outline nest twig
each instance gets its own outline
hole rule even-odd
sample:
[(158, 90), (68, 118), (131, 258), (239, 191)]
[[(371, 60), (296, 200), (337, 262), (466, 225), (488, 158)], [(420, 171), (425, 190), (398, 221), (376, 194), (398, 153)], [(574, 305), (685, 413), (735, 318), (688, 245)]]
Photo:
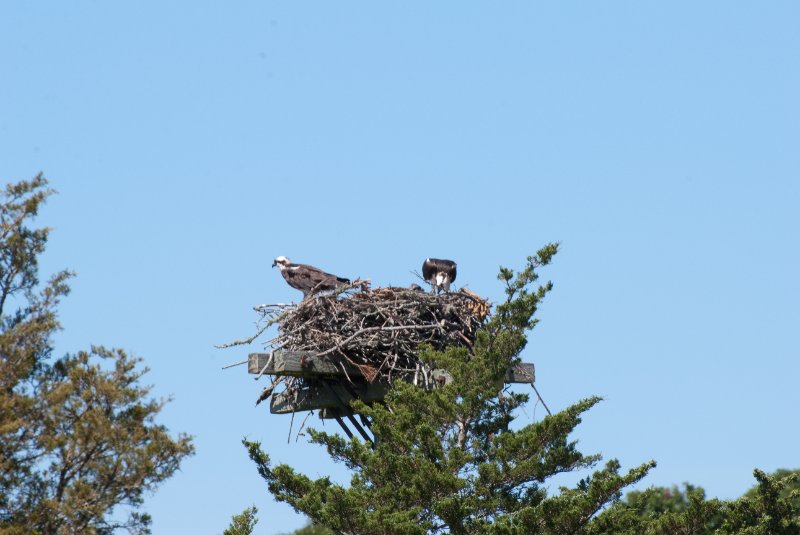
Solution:
[(364, 371), (371, 369), (375, 372), (363, 374), (368, 378), (373, 374), (388, 376), (388, 372), (413, 372), (419, 361), (418, 357), (421, 346), (428, 345), (438, 350), (454, 346), (472, 347), (476, 334), (489, 312), (489, 303), (465, 288), (458, 292), (436, 295), (408, 289), (387, 287), (374, 289), (364, 289), (342, 296), (314, 296), (285, 311), (280, 321), (280, 332), (276, 340), (287, 349), (298, 351), (315, 351), (318, 357), (330, 354), (337, 354)]
[[(369, 383), (378, 380), (390, 382), (396, 377), (416, 376), (424, 368), (419, 359), (421, 348), (426, 345), (440, 351), (449, 347), (464, 347), (471, 349), (478, 331), (483, 325), (490, 311), (490, 304), (479, 296), (463, 288), (456, 292), (437, 295), (407, 288), (388, 287), (371, 289), (366, 281), (357, 281), (335, 295), (312, 295), (297, 304), (264, 305), (257, 308), (261, 316), (259, 334), (272, 324), (279, 324), (279, 334), (267, 343), (267, 349), (280, 347), (285, 350), (315, 352), (317, 357), (336, 355), (358, 368)], [(303, 381), (291, 383), (293, 388), (303, 388)]]

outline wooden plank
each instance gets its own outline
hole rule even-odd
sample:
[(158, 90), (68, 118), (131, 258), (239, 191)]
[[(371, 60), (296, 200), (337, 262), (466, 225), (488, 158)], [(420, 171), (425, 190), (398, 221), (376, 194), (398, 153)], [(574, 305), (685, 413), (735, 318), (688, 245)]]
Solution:
[(342, 417), (355, 414), (351, 409), (333, 408), (323, 408), (318, 410), (318, 414), (319, 418), (324, 420), (327, 419), (333, 419), (337, 417)]
[(519, 384), (529, 384), (534, 382), (535, 378), (535, 373), (534, 364), (530, 363), (520, 363), (507, 371), (504, 382), (508, 384), (516, 383)]
[[(270, 406), (270, 412), (274, 414), (287, 414), (293, 412), (300, 412), (309, 410), (337, 408), (341, 406), (338, 397), (347, 404), (354, 398), (350, 391), (341, 384), (330, 384), (336, 395), (319, 386), (312, 387), (296, 395), (283, 393), (273, 394)], [(358, 383), (350, 386), (360, 400), (366, 402), (377, 401), (384, 398), (389, 389), (389, 385), (382, 383)]]
[[(327, 355), (319, 358), (315, 352), (279, 351), (273, 352), (271, 361), (269, 353), (251, 353), (248, 357), (248, 373), (255, 374), (263, 373), (271, 375), (305, 377), (310, 378), (321, 376), (326, 377), (348, 377), (352, 379), (362, 377), (362, 372), (358, 367), (335, 355)], [(505, 383), (516, 383), (529, 384), (535, 379), (534, 365), (530, 363), (522, 363), (508, 371), (504, 379)], [(449, 374), (443, 370), (433, 370), (434, 377), (442, 376), (445, 382), (449, 382)]]
[[(270, 412), (274, 414), (286, 414), (311, 410), (320, 410), (320, 418), (331, 418), (351, 415), (352, 411), (341, 406), (340, 400), (346, 404), (356, 398), (368, 403), (383, 400), (389, 389), (389, 385), (385, 383), (376, 383), (370, 384), (364, 381), (358, 381), (354, 384), (330, 383), (331, 390), (319, 385), (310, 387), (299, 392), (273, 394), (271, 399)], [(534, 365), (530, 363), (522, 363), (509, 370), (505, 378), (505, 383), (530, 384), (534, 378)], [(434, 377), (438, 374), (448, 383), (451, 379), (449, 374), (442, 370), (434, 370)]]
[(300, 351), (274, 351), (270, 361), (270, 353), (251, 353), (248, 357), (248, 373), (259, 374), (265, 369), (264, 373), (271, 375), (307, 377), (321, 376), (340, 377), (361, 377), (361, 370), (340, 357), (333, 355), (318, 357), (316, 352)]
[[(324, 418), (336, 415), (343, 416), (351, 412), (342, 409), (339, 399), (347, 404), (354, 399), (353, 395), (365, 402), (371, 402), (383, 400), (389, 389), (389, 385), (385, 383), (375, 383), (371, 384), (361, 381), (349, 385), (347, 389), (343, 383), (331, 383), (330, 385), (335, 394), (321, 386), (314, 386), (292, 394), (282, 393), (273, 394), (271, 400), (270, 411), (275, 414), (285, 414), (310, 410), (324, 410), (320, 415)], [(522, 363), (506, 374), (506, 383), (530, 384), (534, 376), (534, 368), (532, 363)]]

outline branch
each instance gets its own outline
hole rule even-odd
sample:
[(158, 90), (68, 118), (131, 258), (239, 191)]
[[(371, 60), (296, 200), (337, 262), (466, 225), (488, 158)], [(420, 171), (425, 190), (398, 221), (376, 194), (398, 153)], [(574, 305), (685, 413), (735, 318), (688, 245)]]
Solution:
[(387, 331), (408, 330), (427, 330), (441, 328), (438, 324), (436, 325), (410, 325), (390, 327), (385, 327), (381, 326), (364, 328), (358, 331), (334, 347), (317, 354), (316, 357), (320, 357), (341, 349), (351, 341), (357, 337), (367, 332)]

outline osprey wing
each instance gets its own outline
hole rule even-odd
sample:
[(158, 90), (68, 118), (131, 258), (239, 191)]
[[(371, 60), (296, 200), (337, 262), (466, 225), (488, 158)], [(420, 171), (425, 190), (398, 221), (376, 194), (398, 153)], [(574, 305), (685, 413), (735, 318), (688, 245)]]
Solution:
[(451, 260), (431, 258), (427, 258), (424, 262), (422, 268), (422, 273), (425, 280), (430, 281), (435, 278), (438, 273), (442, 273), (446, 274), (450, 282), (454, 281), (456, 279), (457, 271), (457, 266), (455, 262)]
[(302, 264), (298, 264), (291, 270), (298, 280), (304, 287), (304, 292), (334, 290), (344, 284), (349, 284), (351, 280), (325, 272), (320, 269), (313, 266)]
[(307, 271), (299, 269), (295, 265), (281, 270), (283, 277), (290, 286), (301, 291), (306, 294), (314, 287), (308, 275)]
[(436, 273), (436, 269), (434, 265), (430, 259), (426, 259), (423, 263), (422, 268), (422, 275), (424, 280), (429, 281), (434, 280)]

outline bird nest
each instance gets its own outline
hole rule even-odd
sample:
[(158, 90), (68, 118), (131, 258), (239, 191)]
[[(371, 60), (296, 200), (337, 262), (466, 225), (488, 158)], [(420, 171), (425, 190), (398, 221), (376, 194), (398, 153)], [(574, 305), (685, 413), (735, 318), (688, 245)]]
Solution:
[(391, 380), (393, 375), (405, 375), (419, 369), (419, 353), (424, 346), (439, 350), (451, 347), (472, 348), (477, 332), (483, 325), (490, 312), (490, 302), (464, 288), (452, 293), (434, 294), (407, 288), (387, 287), (372, 289), (364, 281), (355, 281), (343, 291), (333, 295), (313, 295), (296, 304), (286, 305), (265, 305), (258, 308), (267, 324), (279, 324), (279, 333), (267, 344), (273, 349), (312, 352), (316, 358), (336, 356), (361, 370), (363, 376), (370, 382), (380, 377)]

